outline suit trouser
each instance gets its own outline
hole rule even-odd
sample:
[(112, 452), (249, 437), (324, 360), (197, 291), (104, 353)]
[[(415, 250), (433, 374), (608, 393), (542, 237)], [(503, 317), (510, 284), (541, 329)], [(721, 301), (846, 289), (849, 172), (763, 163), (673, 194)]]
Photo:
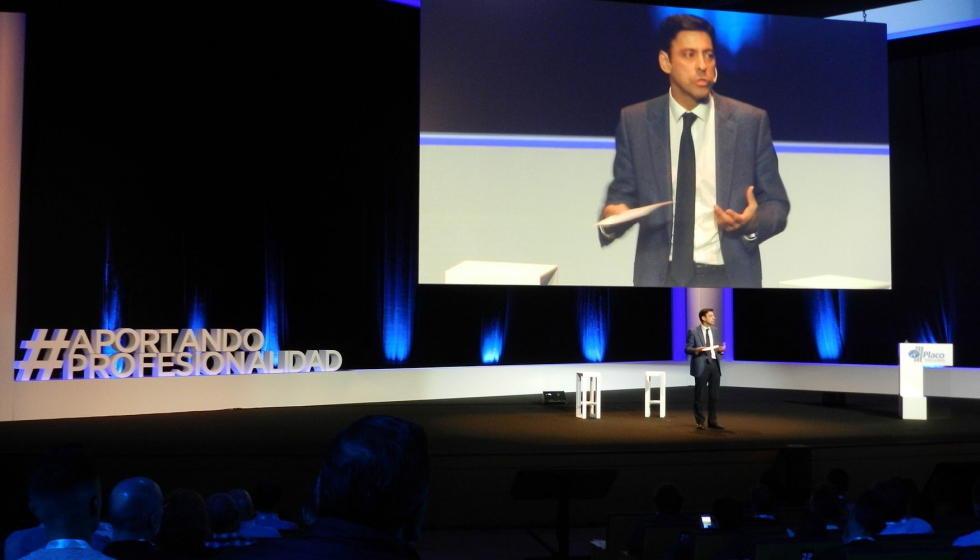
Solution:
[(693, 408), (696, 421), (698, 424), (705, 423), (705, 417), (703, 411), (703, 394), (706, 386), (708, 390), (708, 412), (707, 421), (709, 425), (717, 424), (716, 410), (720, 381), (720, 369), (717, 359), (713, 360), (709, 359), (705, 365), (702, 377), (695, 377), (695, 387)]

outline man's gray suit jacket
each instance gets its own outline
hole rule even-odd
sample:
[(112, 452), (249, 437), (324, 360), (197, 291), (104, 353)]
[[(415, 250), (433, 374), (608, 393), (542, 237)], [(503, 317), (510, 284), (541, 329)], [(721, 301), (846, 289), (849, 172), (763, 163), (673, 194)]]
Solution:
[[(713, 93), (714, 100), (716, 143), (716, 202), (719, 207), (741, 213), (747, 207), (746, 188), (752, 185), (758, 205), (756, 238), (748, 241), (741, 232), (719, 232), (722, 252), (731, 287), (762, 287), (762, 277), (759, 244), (785, 229), (790, 206), (783, 182), (780, 177), (767, 114), (762, 109)], [(631, 208), (672, 200), (672, 190), (668, 99), (667, 95), (624, 108), (616, 134), (616, 152), (613, 171), (614, 177), (607, 190), (606, 204), (624, 204)], [(673, 213), (669, 206), (655, 211), (640, 221), (634, 268), (634, 286), (668, 286), (667, 269), (670, 253)], [(600, 234), (600, 241), (604, 245), (613, 241)]]
[[(685, 348), (685, 353), (691, 356), (690, 369), (690, 374), (696, 378), (703, 376), (707, 360), (710, 356), (710, 351), (702, 352), (699, 353), (695, 350), (699, 347), (704, 347), (708, 346), (703, 333), (702, 327), (700, 325), (688, 330)], [(718, 330), (710, 326), (712, 333), (712, 340), (715, 345), (720, 343)], [(720, 365), (722, 358), (722, 354), (716, 351), (716, 356), (718, 360), (719, 370), (720, 376)]]

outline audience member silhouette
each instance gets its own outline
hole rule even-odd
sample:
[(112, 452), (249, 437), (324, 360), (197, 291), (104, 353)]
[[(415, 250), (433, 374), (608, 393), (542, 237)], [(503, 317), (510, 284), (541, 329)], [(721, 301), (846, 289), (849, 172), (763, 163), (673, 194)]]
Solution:
[(282, 531), (298, 530), (297, 524), (290, 521), (280, 519), (277, 513), (277, 508), (283, 496), (283, 488), (278, 482), (271, 480), (264, 480), (256, 486), (253, 496), (256, 513), (255, 524), (260, 526), (269, 527)]
[(916, 492), (916, 487), (914, 482), (908, 479), (901, 479), (896, 476), (889, 479), (875, 484), (874, 489), (882, 496), (886, 508), (885, 512), (886, 528), (880, 533), (884, 535), (905, 534), (926, 534), (933, 533), (933, 529), (929, 523), (921, 519), (908, 516), (909, 497)]
[(196, 558), (209, 558), (214, 556), (219, 550), (206, 548), (206, 543), (212, 536), (204, 499), (197, 492), (187, 489), (176, 489), (166, 496), (159, 532), (155, 540), (167, 558), (179, 559)]
[(713, 503), (711, 518), (711, 530), (737, 536), (717, 554), (716, 558), (747, 558), (751, 553), (754, 537), (748, 534), (743, 535), (739, 533), (745, 522), (743, 512), (737, 501), (727, 496), (716, 499)]
[(800, 539), (822, 539), (827, 537), (828, 528), (825, 519), (815, 511), (807, 510), (801, 517), (792, 531), (788, 531), (791, 536)]
[(831, 485), (835, 490), (842, 509), (850, 509), (851, 505), (846, 496), (849, 490), (849, 476), (847, 472), (839, 468), (835, 468), (827, 473), (827, 483)]
[(752, 488), (750, 496), (753, 516), (746, 524), (752, 526), (759, 527), (781, 525), (782, 523), (775, 518), (775, 497), (773, 492), (768, 486), (760, 484)]
[(277, 529), (269, 527), (260, 526), (255, 523), (256, 514), (251, 497), (248, 492), (242, 489), (234, 489), (227, 493), (235, 502), (237, 507), (240, 525), (238, 530), (241, 536), (247, 538), (279, 538), (280, 535)]
[(925, 522), (931, 527), (934, 525), (936, 510), (936, 504), (932, 497), (922, 492), (916, 491), (909, 496), (907, 515), (908, 519), (920, 519)]
[(843, 514), (844, 509), (843, 504), (837, 489), (828, 483), (824, 483), (814, 488), (808, 503), (809, 509), (823, 518), (826, 526), (826, 531), (835, 531), (839, 530), (843, 524), (844, 515)]
[(692, 517), (680, 514), (685, 500), (680, 490), (675, 484), (661, 484), (655, 492), (654, 499), (656, 510), (656, 515), (653, 519), (637, 524), (631, 536), (628, 546), (630, 553), (639, 556), (643, 554), (644, 533), (651, 528), (680, 528), (695, 529), (700, 528), (700, 521)]
[(860, 495), (851, 512), (842, 535), (843, 545), (820, 552), (814, 555), (814, 560), (846, 560), (848, 553), (860, 553), (864, 551), (870, 552), (876, 550), (879, 545), (874, 539), (886, 526), (885, 520), (887, 507), (884, 498), (877, 492), (869, 489)]
[(124, 480), (115, 486), (110, 496), (108, 511), (113, 530), (113, 540), (105, 547), (104, 554), (117, 560), (147, 560), (162, 559), (163, 555), (152, 541), (159, 530), (163, 515), (163, 495), (158, 485), (148, 478), (138, 477)]
[(769, 488), (773, 496), (774, 504), (785, 504), (791, 499), (789, 490), (783, 481), (783, 475), (778, 468), (773, 467), (766, 470), (760, 475), (758, 484)]
[[(4, 560), (16, 560), (34, 551), (45, 547), (48, 541), (43, 524), (37, 526), (12, 532), (6, 539), (4, 545)], [(98, 549), (93, 541), (92, 548)]]
[(110, 558), (91, 548), (92, 533), (99, 527), (99, 516), (101, 508), (101, 491), (100, 480), (90, 456), (81, 448), (70, 448), (51, 454), (32, 474), (28, 487), (31, 510), (43, 525), (47, 541), (45, 547), (34, 551), (22, 558), (29, 560), (102, 560)]
[(711, 529), (726, 532), (735, 532), (743, 526), (744, 522), (742, 511), (737, 502), (728, 496), (716, 499), (713, 503), (711, 522)]
[[(4, 560), (16, 560), (36, 550), (44, 548), (49, 541), (43, 523), (34, 527), (15, 531), (8, 536), (4, 544)], [(62, 457), (80, 456), (81, 460), (90, 462), (94, 464), (94, 460), (90, 452), (81, 446), (70, 445), (53, 450), (44, 460), (46, 461), (57, 460)], [(92, 533), (90, 543), (92, 548), (101, 552), (111, 539), (111, 526), (107, 523), (100, 523), (99, 529)]]
[(211, 538), (205, 543), (208, 548), (242, 547), (254, 545), (254, 540), (244, 537), (240, 533), (240, 521), (238, 507), (234, 499), (226, 493), (218, 493), (210, 496), (206, 502), (207, 515), (212, 531)]
[[(711, 525), (708, 529), (714, 533), (731, 535), (737, 538), (739, 529), (743, 526), (743, 516), (742, 511), (737, 502), (731, 498), (726, 496), (714, 500), (711, 513)], [(664, 558), (668, 560), (687, 560), (694, 557), (694, 548), (696, 537), (683, 536), (677, 546), (665, 554)], [(719, 553), (719, 557), (740, 557), (743, 545), (740, 539), (735, 538), (730, 545), (726, 547)]]
[(339, 433), (329, 445), (317, 479), (317, 516), (307, 534), (300, 538), (284, 539), (266, 539), (252, 547), (230, 551), (230, 558), (286, 558), (299, 560), (317, 558), (343, 558), (349, 560), (390, 560), (419, 559), (411, 543), (417, 540), (427, 500), (431, 474), (427, 437), (424, 430), (418, 425), (388, 416), (369, 416), (359, 420)]
[[(958, 547), (965, 547), (980, 546), (980, 530), (964, 535), (958, 538), (953, 542), (953, 546)], [(976, 517), (980, 518), (980, 479), (974, 485), (972, 489), (972, 494), (973, 512)]]

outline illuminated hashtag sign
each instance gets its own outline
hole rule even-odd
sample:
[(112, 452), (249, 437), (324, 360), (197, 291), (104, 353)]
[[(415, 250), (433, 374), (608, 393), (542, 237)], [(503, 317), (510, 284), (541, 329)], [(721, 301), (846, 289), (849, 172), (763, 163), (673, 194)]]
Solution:
[(337, 371), (343, 362), (340, 353), (334, 350), (280, 351), (262, 351), (265, 341), (264, 333), (257, 329), (234, 330), (230, 329), (140, 329), (122, 328), (114, 330), (75, 330), (69, 339), (65, 329), (55, 329), (49, 336), (48, 329), (36, 329), (31, 339), (22, 341), (23, 360), (13, 362), (17, 381), (44, 381), (54, 379), (98, 379), (144, 377), (182, 377), (200, 375), (214, 375), (317, 372)]

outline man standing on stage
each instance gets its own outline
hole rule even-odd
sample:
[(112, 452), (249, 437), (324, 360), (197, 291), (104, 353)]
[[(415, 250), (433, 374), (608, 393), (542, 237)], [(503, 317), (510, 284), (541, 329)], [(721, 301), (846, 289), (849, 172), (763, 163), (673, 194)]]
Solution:
[(613, 172), (601, 218), (605, 219), (629, 210), (663, 202), (673, 202), (646, 216), (599, 228), (599, 241), (605, 247), (633, 225), (639, 223), (634, 270), (635, 286), (735, 287), (762, 287), (762, 272), (759, 244), (785, 230), (790, 205), (779, 171), (766, 111), (714, 93), (713, 88), (717, 78), (714, 28), (707, 20), (684, 13), (666, 17), (660, 28), (662, 44), (659, 59), (660, 69), (669, 76), (670, 88), (668, 94), (623, 109), (616, 135), (616, 151)]
[[(700, 325), (689, 330), (687, 334), (685, 353), (691, 356), (690, 373), (695, 379), (695, 387), (693, 409), (698, 429), (725, 429), (717, 422), (716, 409), (721, 373), (720, 368), (721, 358), (725, 349), (725, 344), (719, 340), (718, 331), (714, 327), (716, 319), (712, 308), (703, 308), (699, 312)], [(703, 412), (703, 394), (706, 386), (708, 391), (708, 411), (707, 420)]]

